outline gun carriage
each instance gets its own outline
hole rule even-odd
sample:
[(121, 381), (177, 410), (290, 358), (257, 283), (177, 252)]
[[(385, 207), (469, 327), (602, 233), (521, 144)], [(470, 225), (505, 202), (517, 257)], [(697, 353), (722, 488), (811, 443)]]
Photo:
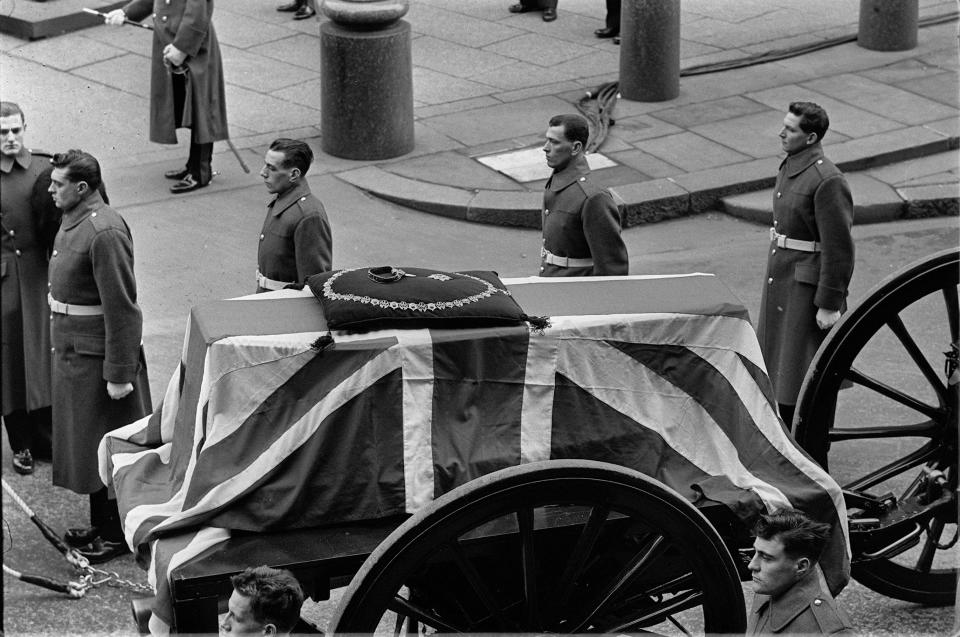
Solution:
[[(764, 475), (746, 448), (761, 434), (769, 442), (760, 455), (779, 454), (788, 460), (783, 485), (774, 478), (710, 475), (684, 490), (689, 474), (659, 466), (654, 456), (676, 454), (675, 448), (650, 444), (674, 434), (669, 431), (631, 443), (629, 435), (585, 437), (560, 448), (564, 433), (555, 424), (545, 457), (522, 449), (514, 462), (488, 454), (486, 466), (468, 451), (451, 465), (474, 463), (416, 507), (409, 506), (410, 476), (406, 476), (407, 506), (399, 512), (382, 505), (383, 514), (302, 528), (288, 515), (257, 530), (236, 527), (178, 565), (170, 558), (164, 569), (170, 624), (179, 632), (215, 631), (217, 612), (230, 592), (229, 576), (251, 564), (291, 568), (313, 599), (327, 599), (332, 588), (347, 586), (328, 631), (347, 633), (434, 631), (441, 632), (743, 632), (746, 622), (741, 582), (750, 580), (746, 564), (752, 552), (747, 520), (784, 494), (791, 479), (802, 479), (825, 490), (806, 504), (822, 519), (834, 519), (836, 539), (825, 558), (824, 572), (832, 588), (843, 587), (848, 572), (865, 585), (891, 597), (927, 604), (950, 604), (956, 595), (958, 342), (958, 251), (951, 250), (912, 265), (885, 280), (844, 316), (822, 345), (804, 383), (793, 428), (803, 454), (773, 415), (773, 425), (752, 422), (746, 430), (723, 429), (735, 443), (733, 452), (754, 477)], [(629, 277), (623, 282), (580, 282), (575, 295), (589, 295), (584, 286), (605, 286), (603, 296), (610, 305), (607, 319), (621, 325), (634, 292), (656, 297), (673, 284), (714, 313), (744, 322), (747, 316), (722, 286), (684, 287), (689, 282)], [(698, 395), (712, 421), (738, 408), (755, 416), (772, 406), (762, 365), (752, 377), (735, 379), (759, 386), (759, 400), (734, 387), (735, 408), (707, 394)], [(897, 343), (916, 370), (908, 388), (866, 369), (883, 363)], [(557, 316), (559, 300), (538, 287), (507, 284), (528, 311)], [(847, 440), (881, 446), (850, 469), (840, 446)], [(727, 378), (753, 370), (748, 360), (758, 348), (754, 339), (735, 352), (744, 366)], [(694, 374), (680, 358), (664, 363), (658, 374)], [(933, 311), (940, 312), (935, 329), (911, 330), (911, 317), (929, 325)], [(596, 409), (583, 427), (587, 430), (612, 410)], [(839, 474), (841, 489), (809, 458)], [(662, 309), (680, 316), (689, 311), (672, 300)], [(257, 484), (232, 504), (256, 501)], [(860, 427), (838, 425), (851, 408)], [(715, 434), (700, 430), (683, 434), (690, 440)], [(573, 314), (583, 315), (588, 300), (578, 299)], [(701, 466), (724, 466), (722, 461), (692, 459)], [(571, 408), (554, 394), (554, 411)], [(803, 506), (803, 497), (790, 492), (785, 499)], [(120, 488), (121, 508), (135, 511)], [(610, 378), (601, 374), (593, 379), (595, 390)], [(684, 420), (664, 416), (668, 430)], [(210, 440), (189, 438), (197, 450)], [(632, 448), (633, 455), (616, 452), (621, 444)], [(271, 495), (262, 495), (257, 506), (268, 506)], [(152, 545), (154, 567), (162, 550)], [(586, 350), (583, 364), (597, 363)], [(227, 515), (207, 523), (226, 525)], [(674, 405), (691, 405), (688, 394)], [(472, 383), (473, 391), (484, 392), (483, 383)], [(728, 328), (711, 327), (713, 338)], [(872, 399), (896, 404), (873, 406)]]

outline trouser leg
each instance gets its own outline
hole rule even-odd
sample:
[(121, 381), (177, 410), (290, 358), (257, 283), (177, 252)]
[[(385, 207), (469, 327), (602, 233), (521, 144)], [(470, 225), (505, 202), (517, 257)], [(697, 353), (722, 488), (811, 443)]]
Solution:
[(98, 528), (100, 537), (108, 541), (121, 541), (123, 536), (117, 500), (108, 497), (108, 491), (105, 487), (89, 495), (90, 507), (90, 520), (91, 526)]
[(621, 0), (606, 0), (606, 15), (605, 26), (616, 33), (620, 33), (620, 24)]
[(191, 134), (191, 142), (187, 168), (197, 181), (202, 185), (208, 184), (212, 176), (212, 165), (211, 167), (213, 143), (197, 143)]
[(13, 452), (18, 452), (26, 449), (32, 452), (33, 438), (33, 430), (31, 419), (26, 410), (16, 410), (3, 416), (3, 420), (7, 433), (10, 446)]
[(32, 423), (32, 453), (34, 457), (44, 460), (52, 460), (52, 407), (47, 406), (28, 413), (28, 415)]

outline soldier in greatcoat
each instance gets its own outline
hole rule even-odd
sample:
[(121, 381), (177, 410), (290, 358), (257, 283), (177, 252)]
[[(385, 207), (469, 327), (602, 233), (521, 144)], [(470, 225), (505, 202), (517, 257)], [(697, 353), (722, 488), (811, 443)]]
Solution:
[(543, 202), (540, 276), (581, 276), (624, 275), (628, 273), (628, 253), (621, 235), (621, 219), (620, 212), (609, 190), (591, 181), (589, 177), (590, 170), (584, 152), (589, 134), (589, 128), (586, 119), (579, 115), (557, 115), (550, 120), (543, 149), (553, 173), (546, 183)]
[(224, 82), (220, 49), (212, 21), (214, 0), (132, 0), (123, 7), (107, 14), (106, 23), (121, 26), (126, 19), (138, 22), (153, 15), (153, 43), (151, 76), (150, 141), (163, 144), (177, 144), (176, 128), (191, 129), (190, 153), (185, 168), (166, 171), (165, 177), (178, 181), (170, 187), (172, 193), (185, 193), (208, 185), (212, 175), (211, 163), (213, 142), (228, 139), (228, 132)]
[(64, 215), (54, 242), (49, 269), (49, 295), (52, 354), (54, 446), (53, 483), (81, 494), (90, 494), (90, 528), (69, 530), (66, 538), (94, 563), (109, 560), (126, 551), (115, 499), (108, 498), (108, 491), (99, 478), (97, 450), (102, 437), (109, 431), (142, 418), (151, 411), (148, 377), (142, 345), (142, 314), (137, 302), (132, 236), (124, 219), (104, 202), (98, 190), (101, 180), (98, 161), (86, 152), (74, 150), (54, 156), (50, 190), (54, 202)]
[(273, 142), (266, 153), (260, 175), (267, 189), (275, 198), (268, 204), (266, 216), (259, 238), (256, 275), (258, 292), (277, 290), (291, 284), (301, 284), (311, 275), (332, 270), (332, 236), (330, 224), (322, 204), (312, 193), (305, 176), (313, 160), (313, 154), (308, 144), (299, 140), (280, 138)]
[(788, 155), (780, 165), (773, 196), (773, 223), (757, 333), (783, 421), (790, 426), (802, 381), (812, 359), (830, 327), (837, 322), (845, 309), (848, 286), (854, 269), (854, 246), (852, 237), (853, 203), (849, 187), (842, 173), (824, 155), (821, 142), (829, 126), (828, 114), (819, 106), (809, 102), (795, 102), (790, 104), (780, 132), (781, 145)]
[(748, 566), (751, 571), (755, 595), (753, 606), (748, 617), (747, 635), (782, 634), (812, 635), (817, 634), (848, 634), (853, 632), (853, 625), (847, 613), (839, 606), (827, 587), (818, 565), (822, 553), (830, 534), (830, 525), (814, 521), (801, 511), (785, 509), (766, 515), (761, 515), (754, 528), (754, 554)]
[(20, 474), (31, 474), (34, 468), (34, 456), (49, 458), (51, 451), (50, 349), (48, 307), (46, 302), (48, 270), (48, 240), (56, 229), (59, 215), (45, 191), (42, 198), (36, 197), (36, 186), (50, 166), (50, 155), (26, 148), (23, 143), (26, 127), (24, 114), (16, 103), (0, 101), (0, 131), (2, 135), (0, 154), (0, 217), (2, 221), (2, 291), (0, 297), (2, 308), (2, 367), (0, 374), (2, 386), (2, 414), (13, 456), (13, 469)]

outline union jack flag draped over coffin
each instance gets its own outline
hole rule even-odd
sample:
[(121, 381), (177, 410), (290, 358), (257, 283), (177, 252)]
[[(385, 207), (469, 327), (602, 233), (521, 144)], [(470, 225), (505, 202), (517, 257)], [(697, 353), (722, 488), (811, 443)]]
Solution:
[(160, 631), (170, 626), (169, 578), (173, 570), (230, 537), (231, 530), (266, 531), (372, 519), (416, 511), (441, 494), (480, 475), (520, 463), (557, 458), (585, 458), (622, 464), (653, 476), (694, 501), (699, 493), (725, 503), (742, 515), (794, 505), (837, 529), (822, 566), (834, 591), (847, 583), (850, 558), (842, 493), (836, 483), (795, 446), (778, 419), (759, 346), (745, 309), (714, 276), (697, 274), (671, 277), (606, 277), (586, 279), (519, 279), (505, 282), (526, 313), (551, 316), (551, 326), (541, 332), (523, 326), (430, 330), (383, 330), (361, 334), (333, 333), (335, 345), (319, 352), (310, 345), (327, 332), (319, 303), (308, 294), (288, 291), (199, 305), (190, 315), (180, 368), (171, 380), (159, 409), (152, 416), (110, 433), (100, 444), (100, 476), (116, 489), (126, 536), (158, 592), (152, 627)]

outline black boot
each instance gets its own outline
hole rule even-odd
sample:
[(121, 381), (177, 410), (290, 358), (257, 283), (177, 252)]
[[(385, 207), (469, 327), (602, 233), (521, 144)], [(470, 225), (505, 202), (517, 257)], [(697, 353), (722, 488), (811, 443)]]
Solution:
[(180, 194), (192, 191), (207, 186), (212, 176), (212, 168), (211, 164), (213, 143), (198, 143), (191, 141), (189, 157), (187, 163), (187, 173), (175, 184), (170, 189), (173, 194)]

